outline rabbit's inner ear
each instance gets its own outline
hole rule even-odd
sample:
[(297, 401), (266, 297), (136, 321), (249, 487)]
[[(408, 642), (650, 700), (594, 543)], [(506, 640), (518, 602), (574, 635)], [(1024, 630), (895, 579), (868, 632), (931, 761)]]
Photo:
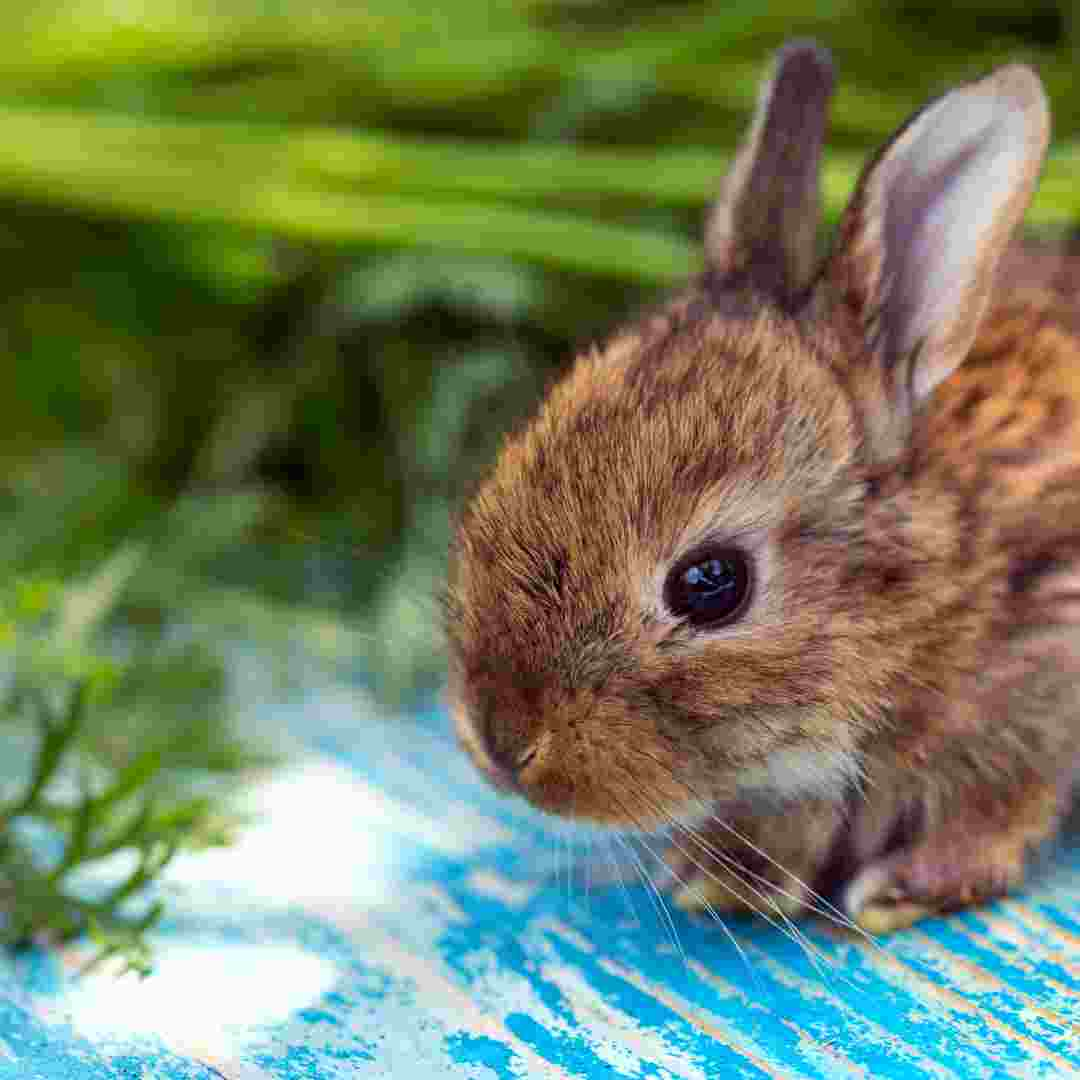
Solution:
[(928, 394), (962, 362), (971, 345), (991, 295), (995, 268), (1029, 202), (1049, 138), (1048, 106), (1039, 79), (1031, 69), (1016, 64), (943, 96), (914, 117), (864, 172), (854, 197), (841, 220), (836, 248), (824, 275), (839, 303), (857, 316), (894, 408), (909, 415)]
[(712, 210), (706, 232), (706, 259), (719, 283), (749, 283), (783, 299), (808, 285), (816, 262), (816, 244), (820, 213), (819, 164), (827, 106), (833, 83), (832, 65), (827, 53), (812, 42), (791, 42), (777, 54), (773, 76), (762, 87), (753, 123)]

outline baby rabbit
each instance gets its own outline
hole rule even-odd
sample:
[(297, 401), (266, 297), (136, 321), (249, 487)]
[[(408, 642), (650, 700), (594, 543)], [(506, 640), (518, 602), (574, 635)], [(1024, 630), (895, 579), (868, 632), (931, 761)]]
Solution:
[(1080, 762), (1080, 313), (1075, 290), (1009, 242), (1030, 200), (1048, 141), (1048, 105), (1036, 73), (1016, 64), (943, 95), (912, 117), (864, 168), (827, 259), (817, 266), (818, 163), (832, 78), (828, 57), (809, 43), (784, 48), (707, 227), (706, 270), (674, 301), (580, 358), (526, 427), (510, 438), (457, 524), (448, 594), (451, 703), (462, 742), (489, 779), (548, 812), (634, 830), (666, 830), (683, 907), (751, 906), (764, 889), (788, 913), (829, 900), (863, 928), (879, 932), (998, 895), (1022, 882), (1028, 857), (1060, 824)]

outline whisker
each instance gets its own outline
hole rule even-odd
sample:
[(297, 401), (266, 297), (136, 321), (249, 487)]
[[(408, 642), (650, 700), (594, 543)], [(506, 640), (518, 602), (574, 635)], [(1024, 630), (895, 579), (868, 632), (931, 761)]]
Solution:
[(653, 756), (641, 751), (664, 769), (667, 776), (684, 788), (697, 803), (708, 819), (717, 824), (805, 890), (806, 897), (814, 901), (805, 905), (825, 919), (851, 932), (876, 949), (882, 951), (881, 947), (874, 937), (856, 923), (845, 913), (801, 878), (778, 862), (775, 858), (754, 843), (728, 822), (711, 811), (711, 803), (700, 796), (696, 790), (683, 778), (678, 776), (668, 767), (664, 766)]
[(551, 841), (552, 869), (551, 875), (557, 889), (560, 887), (560, 861), (559, 856), (560, 852), (559, 839), (559, 834), (548, 834)]
[(646, 892), (658, 917), (665, 926), (674, 946), (682, 958), (684, 965), (687, 965), (687, 959), (670, 913), (663, 903), (662, 898), (637, 852), (632, 847), (629, 838), (614, 834), (616, 839), (630, 855), (634, 866), (646, 887)]
[[(802, 949), (820, 976), (827, 977), (821, 966), (832, 969), (831, 960), (800, 929), (774, 898), (740, 877), (746, 870), (734, 859), (722, 852), (711, 850), (709, 845), (687, 827), (677, 823), (688, 837), (718, 862), (729, 867), (738, 880), (739, 884), (775, 912), (779, 922), (763, 909), (755, 904), (750, 904), (755, 914)], [(721, 879), (677, 842), (671, 841), (702, 873), (745, 902), (746, 898), (740, 894), (736, 888)], [(764, 884), (771, 886), (767, 879), (761, 879)]]
[[(628, 849), (632, 851), (638, 864), (642, 869), (649, 888), (656, 899), (660, 913), (665, 920), (677, 949), (683, 961), (684, 968), (688, 966), (687, 958), (680, 939), (674, 920), (661, 892), (656, 885), (637, 853), (632, 846), (632, 837), (627, 837)], [(639, 832), (643, 831), (634, 814), (630, 813), (624, 805), (616, 801), (616, 805), (627, 819), (631, 821)], [(642, 840), (645, 847), (653, 854), (647, 843)]]
[[(712, 847), (695, 830), (691, 830), (657, 805), (649, 807), (654, 817), (667, 818), (673, 826), (680, 828), (719, 862), (735, 870), (742, 883), (750, 892), (772, 908), (791, 931), (787, 932), (754, 903), (749, 905), (773, 927), (800, 945), (822, 979), (827, 978), (818, 963), (824, 963), (835, 976), (838, 972), (832, 961), (801, 932), (773, 898), (764, 894), (741, 875), (746, 874), (779, 894), (802, 903), (810, 910), (827, 920), (855, 934), (879, 952), (885, 951), (872, 936), (826, 898), (739, 832), (735, 827), (709, 811), (709, 804), (701, 798), (691, 785), (646, 751), (640, 751), (664, 770), (665, 774), (684, 788), (699, 805), (708, 819), (716, 822), (802, 888), (805, 896), (797, 897), (763, 876), (742, 866), (735, 858)], [(680, 848), (685, 856), (707, 876), (716, 878), (691, 855)], [(634, 821), (634, 815), (627, 815), (629, 820)], [(717, 919), (727, 932), (727, 927)]]
[(591, 914), (592, 857), (593, 853), (594, 838), (591, 832), (585, 834), (584, 840), (585, 852), (584, 858), (585, 886), (585, 905), (587, 914)]
[(572, 821), (567, 827), (566, 834), (566, 875), (567, 901), (568, 907), (580, 913), (575, 890), (577, 883), (577, 858), (575, 844), (577, 833)]
[(614, 852), (614, 846), (610, 834), (605, 834), (603, 838), (605, 842), (604, 850), (609, 863), (613, 870), (623, 898), (636, 926), (640, 928), (641, 924), (628, 889), (622, 876), (620, 867)]
[(692, 835), (699, 846), (719, 862), (737, 868), (739, 873), (753, 879), (778, 894), (804, 906), (809, 910), (830, 922), (847, 929), (851, 929), (851, 921), (840, 912), (836, 912), (820, 895), (810, 888), (796, 875), (785, 868), (774, 859), (766, 856), (772, 864), (806, 890), (805, 895), (797, 895), (770, 879), (739, 862), (737, 858), (708, 842), (699, 832), (680, 822), (680, 827)]
[(558, 823), (559, 830), (558, 843), (558, 852), (559, 856), (557, 886), (564, 894), (565, 902), (569, 906), (571, 897), (570, 878), (569, 845), (568, 834), (569, 824), (560, 819)]
[[(735, 859), (721, 852), (710, 852), (717, 861), (731, 869), (738, 883), (765, 904), (771, 907), (783, 924), (779, 923), (764, 910), (739, 892), (735, 885), (723, 880), (702, 863), (669, 833), (669, 842), (676, 848), (701, 872), (739, 900), (746, 902), (753, 911), (777, 931), (802, 948), (819, 974), (818, 961), (827, 963), (825, 956), (798, 928), (773, 897), (769, 896), (748, 882), (741, 879), (742, 868)], [(691, 829), (654, 805), (648, 807), (655, 814), (662, 814), (668, 821), (701, 847), (709, 850), (709, 845)], [(702, 894), (694, 893), (705, 905), (710, 914), (726, 929), (726, 925)], [(694, 892), (669, 869), (683, 887)]]
[[(812, 888), (800, 878), (751, 841), (732, 825), (715, 815), (709, 815), (712, 820), (806, 890), (808, 894), (832, 913), (831, 921), (856, 934), (879, 951), (884, 951), (876, 939), (841, 910)], [(825, 917), (824, 913), (819, 911)]]
[(692, 889), (651, 847), (640, 835), (639, 840), (653, 858), (657, 860), (675, 880), (679, 885), (694, 893), (717, 924), (735, 949), (760, 990), (764, 989), (758, 975), (744, 950), (715, 907), (701, 894)]

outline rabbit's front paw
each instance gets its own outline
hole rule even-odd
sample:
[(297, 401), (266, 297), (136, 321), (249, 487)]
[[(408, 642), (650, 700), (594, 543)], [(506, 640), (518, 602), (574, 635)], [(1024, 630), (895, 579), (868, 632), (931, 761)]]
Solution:
[(885, 933), (905, 928), (925, 917), (983, 903), (1021, 886), (1030, 854), (1054, 831), (1060, 808), (1059, 793), (1050, 786), (1025, 796), (1010, 807), (998, 803), (993, 814), (978, 806), (954, 807), (947, 823), (914, 839), (910, 844), (862, 866), (844, 889), (841, 903), (846, 914), (869, 933)]

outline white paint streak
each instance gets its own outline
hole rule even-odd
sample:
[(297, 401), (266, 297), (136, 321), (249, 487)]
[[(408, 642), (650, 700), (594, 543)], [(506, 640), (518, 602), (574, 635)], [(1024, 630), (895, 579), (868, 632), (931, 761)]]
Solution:
[(482, 845), (504, 841), (508, 834), (486, 820), (483, 827), (467, 813), (457, 812), (438, 822), (370, 787), (344, 766), (328, 759), (313, 757), (277, 774), (253, 794), (249, 809), (256, 822), (241, 831), (234, 846), (179, 857), (170, 868), (166, 879), (187, 889), (200, 885), (216, 889), (226, 881), (231, 892), (284, 906), (331, 901), (351, 906), (400, 901), (400, 880), (408, 869), (407, 861), (420, 858), (415, 844), (459, 859), (475, 853)]
[[(1042, 935), (1021, 928), (1024, 924), (1015, 924), (1006, 918), (985, 909), (977, 909), (968, 914), (983, 924), (990, 931), (991, 939), (1005, 943), (1002, 953), (1004, 959), (1014, 962), (1014, 954), (1020, 960), (1020, 954), (1037, 964), (1049, 964), (1059, 968), (1075, 978), (1080, 978), (1080, 953), (1075, 953), (1070, 963), (1070, 956), (1063, 954), (1065, 950), (1056, 950), (1049, 945)], [(1037, 976), (1051, 985), (1061, 986), (1056, 982), (1038, 971)], [(1071, 988), (1062, 987), (1063, 993), (1076, 994)], [(1073, 1003), (1080, 1009), (1080, 999)]]
[(431, 914), (438, 917), (446, 924), (467, 925), (471, 919), (441, 885), (434, 882), (423, 882), (411, 886), (410, 895), (415, 897), (421, 907), (427, 908)]
[(799, 1052), (820, 1076), (827, 1078), (855, 1078), (855, 1080), (875, 1080), (866, 1068), (848, 1059), (839, 1040), (821, 1042), (792, 1020), (787, 1018), (779, 1018), (778, 1022), (789, 1028), (797, 1036)]
[(1072, 1053), (1080, 1049), (1080, 1026), (1068, 1017), (1055, 1013), (1048, 1003), (1037, 1001), (1013, 987), (1007, 985), (995, 975), (977, 966), (974, 961), (946, 949), (920, 930), (914, 929), (904, 940), (904, 944), (899, 951), (907, 952), (906, 943), (919, 946), (912, 953), (942, 976), (949, 984), (970, 999), (981, 999), (981, 1003), (999, 1008), (1006, 1002), (1011, 1002), (1017, 1015), (1029, 1033), (1037, 1033), (1037, 1038), (1042, 1038), (1041, 1028), (1047, 1024), (1069, 1043)]
[(481, 867), (471, 871), (466, 880), (467, 886), (476, 893), (499, 902), (510, 908), (519, 910), (529, 903), (537, 891), (536, 883), (528, 883), (516, 882), (489, 868)]
[(482, 1009), (475, 995), (466, 992), (442, 973), (389, 938), (367, 934), (364, 942), (369, 958), (378, 962), (387, 970), (394, 972), (396, 978), (410, 980), (424, 995), (425, 1011), (438, 1020), (442, 1028), (448, 1032), (463, 1030), (490, 1038), (504, 1045), (520, 1058), (526, 1068), (520, 1075), (539, 1080), (569, 1080), (568, 1075), (559, 1067), (544, 1059), (511, 1032), (496, 1016)]
[(127, 1047), (141, 1043), (152, 1047), (158, 1040), (177, 1053), (205, 1061), (209, 1059), (229, 1061), (232, 1076), (264, 1076), (261, 1071), (238, 1072), (234, 1061), (258, 1030), (285, 1020), (298, 1010), (315, 1004), (339, 977), (336, 965), (299, 945), (216, 942), (198, 945), (161, 938), (156, 941), (155, 971), (143, 980), (134, 974), (119, 976), (108, 970), (86, 976), (70, 986), (62, 1002), (72, 1029), (100, 1046)]
[(579, 951), (588, 954), (595, 954), (597, 948), (576, 930), (564, 922), (550, 916), (543, 916), (532, 921), (531, 926), (535, 929), (554, 934)]
[(579, 1034), (588, 1042), (598, 1057), (621, 1075), (640, 1076), (642, 1062), (647, 1061), (666, 1071), (669, 1075), (687, 1080), (710, 1080), (700, 1054), (693, 1054), (668, 1044), (658, 1032), (643, 1028), (638, 1020), (612, 1005), (571, 965), (546, 962), (541, 968), (542, 976), (558, 987), (571, 1005), (580, 1025)]
[[(864, 1039), (868, 1033), (876, 1043), (887, 1045), (896, 1058), (919, 1070), (922, 1075), (939, 1077), (943, 1080), (957, 1080), (955, 1073), (927, 1056), (888, 1029), (864, 1017), (824, 983), (803, 977), (775, 960), (762, 950), (753, 947), (752, 958), (776, 981), (800, 993), (810, 1009), (812, 1001), (820, 1001), (829, 1004), (842, 1018), (846, 1028), (839, 1034), (845, 1041), (852, 1037), (854, 1032), (859, 1032)], [(877, 949), (868, 948), (860, 951), (869, 965), (877, 955)], [(913, 1026), (926, 1021), (925, 1015), (916, 1013), (908, 1017)]]
[(947, 1009), (957, 1031), (962, 1034), (968, 1048), (978, 1055), (986, 1057), (992, 1054), (992, 1047), (986, 1044), (986, 1034), (993, 1032), (1016, 1048), (1023, 1050), (1029, 1058), (1041, 1061), (1057, 1070), (1053, 1075), (1067, 1075), (1072, 1066), (1052, 1050), (1013, 1027), (975, 1001), (948, 987), (938, 985), (907, 966), (900, 958), (885, 950), (866, 950), (866, 960), (884, 979), (903, 988), (906, 993), (916, 1001), (926, 1002), (928, 998), (937, 1004), (939, 1014)]
[(770, 1063), (768, 1052), (741, 1032), (732, 1030), (729, 1025), (720, 1018), (708, 1013), (702, 1006), (688, 1002), (680, 995), (611, 960), (601, 960), (601, 965), (604, 969), (630, 983), (680, 1016), (705, 1036), (717, 1043), (724, 1046), (775, 1080), (792, 1080), (805, 1074), (792, 1073), (787, 1069)]

